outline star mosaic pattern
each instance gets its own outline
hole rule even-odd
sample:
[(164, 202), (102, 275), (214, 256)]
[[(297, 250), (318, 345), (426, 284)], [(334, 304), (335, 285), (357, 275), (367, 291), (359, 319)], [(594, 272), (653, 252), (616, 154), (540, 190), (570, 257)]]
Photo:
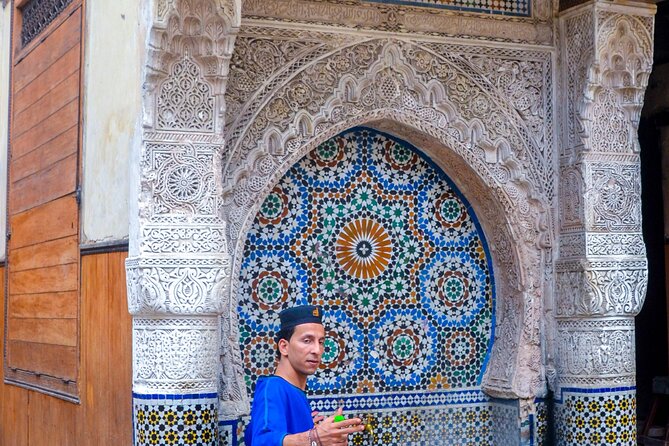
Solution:
[(497, 14), (513, 16), (522, 16), (529, 17), (531, 14), (531, 0), (365, 0), (374, 3), (384, 3), (397, 4), (411, 6), (436, 8), (487, 14)]
[(340, 395), (343, 399), (362, 393), (438, 391), (479, 388), (492, 342), (494, 288), (488, 252), (482, 232), (469, 205), (440, 169), (409, 144), (371, 129), (355, 128), (323, 143), (295, 165), (269, 193), (260, 208), (246, 240), (238, 294), (241, 343), (247, 384), (251, 392), (259, 376), (272, 373), (276, 362), (273, 338), (279, 327), (278, 313), (285, 307), (304, 304), (322, 305), (327, 336), (321, 369), (309, 380), (309, 395)]
[(211, 446), (219, 444), (217, 425), (217, 412), (215, 404), (192, 402), (186, 402), (182, 404), (160, 404), (135, 402), (134, 407), (134, 414), (136, 422), (135, 444), (139, 446), (158, 445), (178, 445)]
[[(351, 435), (348, 445), (359, 446), (392, 445), (431, 446), (491, 446), (500, 444), (511, 445), (512, 443), (494, 441), (499, 440), (494, 434), (495, 422), (493, 411), (497, 409), (484, 404), (479, 405), (455, 406), (437, 410), (421, 408), (412, 408), (370, 412), (349, 412), (348, 416), (361, 418), (367, 427), (365, 431)], [(238, 444), (243, 444), (243, 430), (250, 420), (242, 419), (237, 431), (239, 437)], [(507, 412), (506, 417), (513, 417), (517, 411), (502, 407)]]
[(558, 417), (563, 419), (557, 423), (559, 444), (579, 444), (631, 446), (636, 445), (636, 437), (632, 434), (636, 427), (636, 399), (634, 393), (594, 393), (585, 395), (579, 394), (567, 394), (562, 407), (558, 409)]

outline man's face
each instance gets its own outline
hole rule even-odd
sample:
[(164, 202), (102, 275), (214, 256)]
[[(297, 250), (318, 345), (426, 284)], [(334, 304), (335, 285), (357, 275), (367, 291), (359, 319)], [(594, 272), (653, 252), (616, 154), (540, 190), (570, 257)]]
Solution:
[(292, 336), (289, 341), (283, 339), (279, 341), (279, 348), (281, 355), (281, 360), (288, 360), (293, 369), (298, 373), (304, 376), (311, 375), (318, 369), (324, 349), (324, 345), (325, 333), (323, 325), (316, 323), (308, 323), (296, 326)]

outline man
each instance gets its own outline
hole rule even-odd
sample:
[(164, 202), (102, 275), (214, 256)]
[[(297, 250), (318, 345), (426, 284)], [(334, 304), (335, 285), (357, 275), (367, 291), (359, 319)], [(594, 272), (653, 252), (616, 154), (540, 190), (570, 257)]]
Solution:
[[(251, 421), (245, 432), (245, 446), (337, 446), (348, 444), (348, 434), (363, 431), (364, 427), (358, 417), (335, 422), (335, 415), (325, 418), (311, 411), (305, 392), (307, 377), (315, 373), (320, 364), (324, 348), (325, 331), (322, 323), (320, 307), (308, 305), (284, 309), (280, 314), (281, 327), (277, 337), (277, 344), (279, 359), (274, 375), (260, 378), (256, 385), (251, 413)], [(343, 409), (339, 408), (336, 415), (340, 415)]]

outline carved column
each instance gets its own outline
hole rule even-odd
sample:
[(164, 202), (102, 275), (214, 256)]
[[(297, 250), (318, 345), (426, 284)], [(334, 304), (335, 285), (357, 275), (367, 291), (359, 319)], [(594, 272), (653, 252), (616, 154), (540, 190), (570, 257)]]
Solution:
[(595, 1), (565, 11), (560, 17), (561, 43), (563, 129), (560, 162), (560, 235), (559, 258), (556, 265), (556, 360), (557, 368), (556, 399), (557, 445), (601, 444), (636, 445), (634, 316), (638, 313), (645, 297), (647, 278), (647, 265), (641, 227), (641, 200), (639, 154), (637, 127), (645, 89), (652, 64), (652, 38), (654, 6)]
[(224, 223), (219, 214), (221, 152), (224, 146), (223, 130), (224, 102), (228, 65), (240, 16), (240, 5), (222, 0), (147, 0), (147, 64), (144, 70), (143, 120), (134, 161), (138, 168), (137, 195), (130, 204), (137, 209), (131, 218), (130, 256), (126, 263), (129, 310), (133, 317), (133, 408), (135, 444), (187, 444), (218, 445), (218, 396), (220, 332), (219, 317), (229, 277), (230, 262), (227, 252)]

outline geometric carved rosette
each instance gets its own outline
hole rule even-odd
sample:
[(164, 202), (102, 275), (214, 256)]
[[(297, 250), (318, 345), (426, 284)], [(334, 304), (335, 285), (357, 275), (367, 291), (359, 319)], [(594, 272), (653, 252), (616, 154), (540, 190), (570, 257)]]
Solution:
[[(215, 216), (217, 211), (217, 196), (215, 188), (214, 166), (214, 159), (221, 147), (213, 144), (159, 142), (147, 142), (144, 163), (146, 170), (142, 187), (150, 193), (151, 201), (151, 214), (150, 221), (156, 221), (170, 222), (163, 215), (178, 215)], [(179, 220), (173, 220), (178, 224)]]
[(641, 187), (639, 166), (638, 162), (633, 164), (607, 163), (587, 163), (586, 175), (588, 186), (585, 203), (586, 209), (586, 230), (599, 231), (624, 232), (639, 231), (641, 227)]

